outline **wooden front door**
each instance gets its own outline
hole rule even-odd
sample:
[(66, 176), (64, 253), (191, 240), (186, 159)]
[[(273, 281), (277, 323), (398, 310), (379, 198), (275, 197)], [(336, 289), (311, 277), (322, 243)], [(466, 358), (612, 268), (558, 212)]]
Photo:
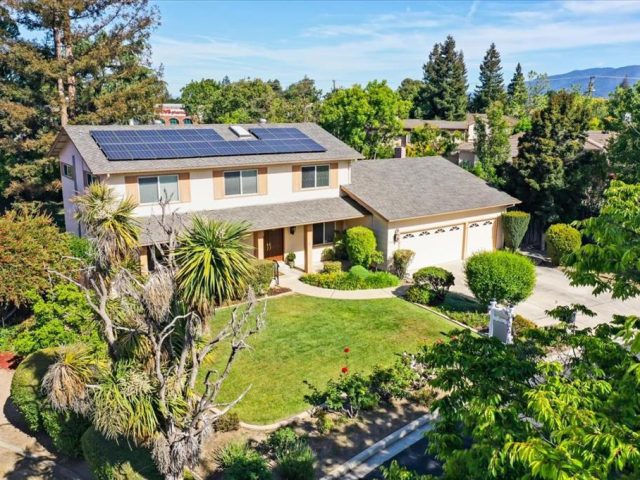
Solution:
[(265, 259), (276, 260), (282, 261), (284, 258), (284, 230), (282, 229), (266, 230), (264, 232), (264, 255)]

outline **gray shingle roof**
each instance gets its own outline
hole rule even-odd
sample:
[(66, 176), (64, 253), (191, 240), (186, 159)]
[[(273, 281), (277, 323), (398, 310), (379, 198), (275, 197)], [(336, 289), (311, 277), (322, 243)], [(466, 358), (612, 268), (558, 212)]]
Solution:
[[(91, 136), (89, 131), (96, 130), (186, 129), (199, 129), (206, 128), (213, 129), (226, 140), (239, 140), (234, 133), (230, 131), (228, 124), (169, 125), (138, 125), (134, 126), (118, 125), (99, 126), (87, 125), (72, 125), (64, 127), (58, 136), (51, 150), (51, 155), (58, 155), (68, 140), (73, 142), (93, 174), (122, 173), (132, 172), (190, 170), (195, 169), (247, 165), (260, 165), (360, 159), (362, 155), (314, 123), (296, 123), (294, 124), (267, 124), (268, 127), (295, 127), (324, 147), (327, 152), (256, 155), (243, 155), (223, 157), (204, 157), (177, 159), (165, 159), (122, 161), (109, 161), (105, 156)], [(245, 128), (261, 128), (262, 124), (241, 124)]]
[[(194, 215), (221, 221), (247, 221), (250, 225), (250, 231), (255, 231), (317, 223), (344, 220), (364, 217), (368, 212), (349, 197), (335, 197), (332, 198), (298, 201), (284, 203), (259, 205), (177, 214), (177, 220), (181, 228), (186, 228), (189, 224)], [(159, 226), (158, 217), (139, 217), (138, 220), (141, 226), (141, 245), (147, 245), (163, 241), (167, 238)]]
[(342, 187), (345, 192), (387, 220), (392, 221), (495, 206), (519, 204), (517, 199), (488, 185), (484, 181), (442, 157), (415, 158), (372, 160), (366, 160), (353, 163), (351, 173), (351, 184)]

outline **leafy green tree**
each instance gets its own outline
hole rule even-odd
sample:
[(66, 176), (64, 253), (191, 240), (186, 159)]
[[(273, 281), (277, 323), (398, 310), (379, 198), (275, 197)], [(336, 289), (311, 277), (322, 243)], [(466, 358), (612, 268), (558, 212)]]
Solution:
[[(108, 439), (120, 438), (150, 450), (157, 469), (167, 480), (183, 480), (186, 470), (195, 468), (217, 420), (245, 396), (248, 389), (230, 403), (221, 404), (217, 400), (218, 393), (240, 351), (248, 346), (248, 339), (263, 326), (265, 311), (255, 312), (255, 300), (250, 294), (248, 304), (234, 309), (229, 321), (219, 325), (216, 334), (204, 336), (204, 323), (210, 320), (193, 311), (178, 286), (178, 273), (181, 267), (177, 262), (178, 220), (172, 215), (163, 215), (158, 221), (167, 239), (153, 247), (157, 253), (153, 270), (143, 277), (129, 270), (127, 264), (119, 261), (120, 257), (131, 257), (138, 244), (129, 245), (129, 238), (121, 238), (102, 245), (112, 246), (112, 251), (103, 255), (103, 265), (90, 264), (82, 272), (82, 283), (69, 276), (62, 276), (83, 292), (109, 348), (109, 362), (101, 362), (81, 349), (64, 349), (42, 379), (42, 387), (52, 407), (59, 411), (78, 413), (88, 418), (96, 429)], [(95, 240), (122, 233), (121, 229), (113, 229), (96, 216), (85, 216), (85, 228), (90, 231), (93, 250), (102, 248)], [(193, 249), (208, 248), (211, 257), (238, 260), (224, 248), (240, 248), (236, 245), (211, 244), (202, 246), (195, 243)], [(222, 368), (217, 371), (203, 371), (209, 353), (222, 360)], [(103, 195), (103, 211), (118, 210), (110, 195)], [(225, 266), (230, 279), (236, 278), (235, 261)], [(207, 298), (209, 304), (230, 298)], [(131, 252), (121, 252), (120, 245), (129, 248)], [(214, 284), (225, 282), (227, 278), (220, 278)]]
[(442, 155), (446, 155), (452, 152), (457, 145), (453, 136), (448, 133), (437, 128), (437, 127), (426, 124), (424, 126), (418, 127), (411, 132), (411, 141), (407, 146), (407, 156), (412, 157), (416, 157)]
[(183, 104), (185, 109), (190, 115), (195, 116), (202, 122), (206, 122), (206, 113), (205, 109), (218, 94), (222, 87), (221, 83), (213, 79), (203, 79), (198, 81), (191, 81), (181, 89), (181, 96), (180, 100)]
[(550, 90), (550, 82), (547, 73), (538, 73), (534, 71), (530, 71), (528, 74), (528, 82), (527, 87), (528, 93), (526, 107), (527, 113), (530, 117), (534, 112), (543, 108), (547, 105), (548, 94)]
[(521, 64), (518, 63), (513, 76), (507, 88), (507, 93), (506, 110), (508, 114), (519, 118), (525, 115), (528, 97), (528, 92), (524, 74), (523, 75)]
[(578, 94), (562, 91), (549, 94), (548, 106), (534, 113), (531, 131), (525, 133), (520, 140), (518, 157), (513, 160), (512, 177), (507, 183), (507, 187), (518, 198), (522, 199), (524, 209), (530, 213), (536, 221), (542, 222), (544, 227), (551, 223), (564, 220), (572, 221), (574, 218), (566, 218), (567, 208), (574, 208), (567, 202), (571, 199), (575, 202), (579, 201), (578, 194), (567, 190), (567, 165), (574, 161), (583, 150), (588, 118), (588, 113), (583, 103), (579, 101)]
[(609, 110), (608, 127), (617, 132), (616, 136), (609, 146), (608, 155), (612, 169), (618, 179), (631, 183), (640, 183), (640, 166), (637, 160), (640, 153), (640, 81), (630, 88), (617, 88), (610, 98), (609, 103)]
[[(467, 331), (457, 333), (449, 342), (423, 347), (416, 360), (433, 387), (445, 393), (432, 405), (439, 411), (439, 420), (428, 434), (429, 450), (443, 461), (444, 479), (533, 479), (556, 480), (562, 478), (634, 478), (640, 475), (640, 443), (637, 388), (637, 376), (627, 373), (639, 364), (636, 358), (611, 336), (611, 326), (599, 326), (595, 335), (589, 330), (574, 331), (567, 326), (543, 330), (525, 330), (512, 345), (505, 345), (496, 339), (479, 337)], [(563, 351), (562, 357), (547, 358), (548, 351)]]
[(303, 122), (316, 121), (317, 119), (322, 91), (316, 87), (314, 80), (305, 76), (304, 78), (291, 84), (284, 90), (283, 95), (285, 102), (285, 111), (286, 121), (291, 122)]
[(433, 118), (451, 120), (462, 120), (466, 117), (468, 100), (467, 95), (467, 87), (466, 68), (462, 51), (457, 52), (454, 37), (448, 36), (444, 43), (435, 43), (429, 55), (427, 63), (423, 66), (424, 80), (420, 103), (420, 108), (426, 118)]
[(499, 186), (503, 185), (504, 179), (498, 174), (498, 170), (504, 165), (511, 160), (510, 145), (509, 137), (510, 139), (511, 130), (503, 114), (503, 106), (501, 102), (494, 102), (487, 111), (487, 117), (486, 121), (479, 116), (476, 120), (476, 128), (475, 151), (478, 158), (478, 162), (473, 172), (493, 185)]
[(385, 82), (371, 81), (364, 89), (359, 85), (355, 85), (347, 89), (339, 89), (329, 94), (321, 105), (319, 119), (321, 126), (363, 154), (366, 158), (374, 158), (390, 156), (392, 148), (392, 140), (402, 132), (401, 118), (406, 118), (410, 105), (408, 101), (404, 101)]
[(423, 86), (423, 82), (417, 79), (405, 78), (402, 81), (396, 91), (401, 99), (411, 103), (411, 107), (409, 111), (409, 118), (423, 118), (423, 113), (420, 104), (420, 97)]
[(473, 107), (476, 112), (486, 112), (490, 105), (495, 102), (504, 102), (505, 98), (505, 94), (500, 55), (494, 43), (491, 44), (485, 55), (482, 63), (480, 67), (479, 83), (476, 88), (473, 100)]

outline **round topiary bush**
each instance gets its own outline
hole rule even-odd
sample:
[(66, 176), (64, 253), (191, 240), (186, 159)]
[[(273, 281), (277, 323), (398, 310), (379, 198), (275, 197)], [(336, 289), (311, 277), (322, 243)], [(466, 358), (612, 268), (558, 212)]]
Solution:
[(529, 259), (522, 255), (504, 251), (477, 253), (469, 258), (465, 265), (465, 275), (467, 284), (474, 295), (482, 304), (487, 305), (494, 299), (499, 303), (516, 304), (527, 298), (532, 294), (536, 279), (535, 266)]
[(502, 213), (502, 226), (504, 237), (504, 241), (505, 247), (516, 251), (520, 246), (525, 235), (530, 221), (530, 213), (514, 210)]
[(364, 267), (369, 267), (371, 263), (371, 259), (375, 255), (376, 249), (376, 239), (373, 231), (367, 227), (361, 226), (356, 226), (347, 230), (345, 234), (345, 241), (348, 258), (353, 265), (360, 265)]
[(156, 468), (149, 451), (135, 446), (123, 439), (116, 441), (109, 440), (91, 426), (81, 437), (82, 451), (92, 473), (97, 480), (159, 480), (163, 478)]
[(434, 297), (434, 293), (428, 289), (415, 285), (410, 286), (405, 294), (405, 299), (413, 303), (417, 303), (423, 305), (430, 305), (433, 301)]
[(582, 241), (580, 232), (572, 226), (565, 224), (554, 224), (549, 227), (546, 233), (546, 246), (547, 252), (551, 259), (553, 265), (557, 266), (561, 264), (564, 257), (581, 247)]
[(453, 274), (444, 268), (432, 266), (430, 267), (425, 267), (420, 269), (413, 274), (413, 280), (417, 286), (430, 291), (432, 295), (432, 302), (439, 303), (443, 302), (451, 286), (453, 286), (455, 279)]

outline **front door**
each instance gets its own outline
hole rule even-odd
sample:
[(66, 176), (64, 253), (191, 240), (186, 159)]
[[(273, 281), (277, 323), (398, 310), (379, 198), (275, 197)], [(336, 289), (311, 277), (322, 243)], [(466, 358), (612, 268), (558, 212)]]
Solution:
[(282, 229), (266, 230), (264, 232), (264, 255), (265, 259), (276, 260), (282, 261), (284, 258), (284, 230)]

